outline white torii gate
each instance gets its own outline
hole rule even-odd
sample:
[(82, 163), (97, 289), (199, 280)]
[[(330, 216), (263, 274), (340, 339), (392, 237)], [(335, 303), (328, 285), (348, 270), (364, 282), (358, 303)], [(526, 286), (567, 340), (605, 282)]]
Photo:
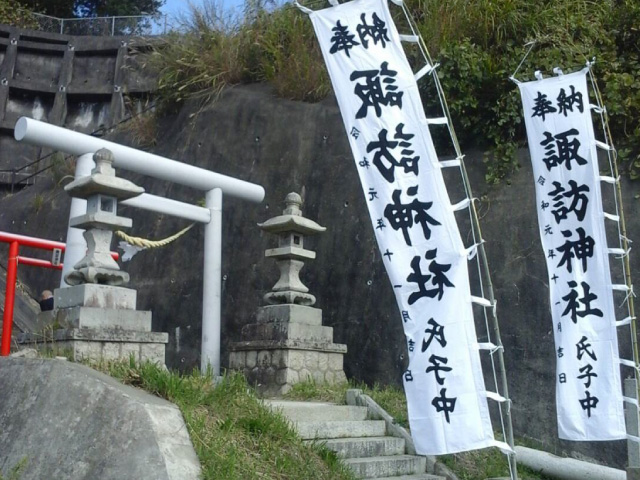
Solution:
[[(158, 179), (180, 184), (205, 191), (205, 208), (147, 194), (122, 202), (122, 204), (179, 217), (205, 224), (203, 281), (201, 367), (203, 373), (211, 366), (213, 376), (220, 375), (221, 278), (221, 227), (223, 194), (258, 203), (264, 199), (265, 191), (261, 186), (129, 147), (22, 116), (16, 123), (14, 134), (16, 140), (78, 156), (76, 167), (75, 178), (90, 175), (93, 165), (92, 155), (99, 149), (106, 148), (113, 153), (115, 167), (135, 172)], [(63, 276), (85, 255), (86, 245), (81, 230), (69, 227), (67, 237)], [(70, 218), (86, 212), (86, 201), (74, 198), (71, 205)], [(60, 287), (67, 287), (63, 279)]]

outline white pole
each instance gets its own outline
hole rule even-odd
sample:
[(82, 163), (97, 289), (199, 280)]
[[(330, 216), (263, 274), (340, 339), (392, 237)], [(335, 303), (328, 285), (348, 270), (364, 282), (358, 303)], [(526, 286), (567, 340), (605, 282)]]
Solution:
[(53, 149), (75, 155), (82, 155), (89, 152), (93, 153), (102, 148), (110, 149), (114, 156), (114, 167), (122, 168), (155, 178), (184, 185), (207, 192), (213, 189), (220, 188), (224, 194), (258, 203), (264, 199), (265, 192), (263, 187), (258, 185), (146, 152), (107, 141), (101, 138), (95, 137), (52, 125), (25, 117), (21, 117), (16, 123), (14, 132), (15, 140)]
[(206, 206), (211, 210), (211, 222), (205, 225), (204, 248), (203, 299), (202, 337), (201, 350), (201, 373), (205, 373), (210, 366), (214, 378), (220, 375), (221, 289), (222, 209), (222, 189), (216, 188), (206, 193)]
[[(69, 286), (65, 281), (64, 278), (67, 273), (73, 270), (74, 265), (80, 261), (85, 255), (87, 247), (83, 234), (83, 230), (68, 226), (66, 241), (66, 245), (60, 288), (65, 288)], [(75, 175), (75, 179), (90, 175), (92, 170), (95, 166), (93, 159), (93, 153), (87, 153), (78, 157), (76, 161)], [(74, 197), (72, 197), (70, 211), (69, 219), (85, 214), (87, 204), (86, 200)]]

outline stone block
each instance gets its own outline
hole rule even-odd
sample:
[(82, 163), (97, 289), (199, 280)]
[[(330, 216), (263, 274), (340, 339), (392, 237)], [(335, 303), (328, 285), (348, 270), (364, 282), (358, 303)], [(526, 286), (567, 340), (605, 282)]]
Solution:
[(324, 381), (331, 384), (335, 382), (335, 373), (331, 371), (326, 371), (328, 372), (324, 372)]
[(347, 347), (343, 344), (329, 343), (325, 342), (321, 343), (296, 340), (258, 340), (254, 341), (247, 341), (233, 342), (229, 345), (231, 350), (275, 350), (280, 349), (291, 350), (308, 350), (321, 351), (331, 353), (339, 353), (343, 354), (347, 352)]
[(283, 368), (287, 367), (287, 352), (284, 350), (274, 350), (272, 353), (272, 365), (276, 368)]
[(70, 340), (102, 342), (155, 343), (168, 343), (168, 334), (164, 332), (142, 332), (117, 329), (107, 329), (72, 328), (55, 330), (44, 339), (42, 335), (36, 334), (24, 333), (17, 335), (17, 341), (19, 344), (38, 343), (45, 341), (61, 342)]
[(254, 350), (250, 351), (247, 351), (246, 354), (246, 364), (245, 362), (246, 367), (250, 369), (255, 367), (257, 364), (257, 358), (258, 352)]
[(230, 353), (229, 362), (229, 368), (236, 370), (241, 370), (245, 368), (246, 364), (245, 362), (246, 358), (246, 353), (242, 351), (236, 351)]
[(132, 357), (136, 361), (140, 361), (140, 343), (132, 343), (124, 342), (121, 346), (121, 357), (126, 360)]
[(315, 369), (312, 373), (313, 380), (317, 383), (323, 383), (324, 381), (324, 373), (320, 371), (316, 370)]
[(112, 329), (120, 329), (147, 332), (151, 332), (152, 319), (152, 315), (150, 311), (141, 311), (120, 309), (85, 307), (58, 308), (56, 318), (59, 324), (70, 327), (75, 328)]
[(275, 378), (276, 384), (281, 385), (285, 384), (287, 383), (287, 379), (288, 369), (286, 368), (282, 368), (278, 370), (277, 370)]
[(312, 370), (316, 370), (318, 366), (318, 353), (320, 352), (312, 351), (305, 351), (304, 354), (304, 365), (307, 369)]
[(286, 384), (281, 387), (279, 392), (275, 395), (277, 396), (281, 396), (287, 394), (292, 388), (291, 384)]
[(59, 288), (54, 291), (54, 309), (84, 306), (88, 307), (117, 309), (123, 309), (136, 310), (137, 293), (134, 289), (95, 284), (83, 284), (65, 288)]
[(140, 361), (143, 362), (150, 361), (148, 362), (157, 363), (163, 365), (165, 364), (165, 344), (146, 343), (148, 344), (140, 344)]
[(299, 371), (299, 381), (302, 382), (309, 380), (313, 378), (311, 372), (305, 368), (304, 368)]
[(102, 357), (102, 344), (98, 342), (92, 342), (78, 341), (73, 343), (73, 360), (100, 360)]
[(120, 345), (119, 343), (111, 342), (104, 342), (102, 349), (102, 356), (104, 360), (117, 360), (121, 358), (120, 351), (121, 353)]
[(324, 352), (319, 352), (318, 355), (318, 370), (319, 370), (324, 372), (328, 370), (328, 354)]
[(267, 350), (263, 350), (258, 353), (257, 360), (257, 364), (259, 368), (265, 368), (271, 365), (271, 352)]
[(276, 370), (274, 367), (270, 366), (263, 370), (263, 382), (260, 382), (264, 384), (270, 385), (275, 383)]
[(347, 381), (345, 373), (342, 371), (336, 371), (335, 374), (335, 383), (346, 383)]
[(299, 375), (297, 371), (289, 368), (288, 370), (287, 368), (287, 384), (293, 384), (298, 383), (299, 379)]
[(284, 368), (277, 370), (275, 378), (277, 385), (292, 384), (297, 383), (298, 379), (298, 374), (296, 371), (289, 368)]
[(269, 323), (277, 321), (281, 321), (300, 324), (314, 325), (318, 326), (322, 325), (322, 310), (317, 308), (292, 304), (286, 304), (282, 305), (270, 305), (259, 308), (256, 314), (257, 323)]
[(319, 325), (312, 325), (296, 323), (292, 323), (284, 321), (274, 321), (276, 322), (250, 324), (242, 327), (242, 338), (246, 340), (272, 340), (276, 341), (285, 340), (289, 340), (310, 342), (320, 344), (330, 344), (333, 340), (333, 328)]
[(295, 350), (288, 350), (288, 367), (298, 371), (302, 369), (305, 363), (304, 361), (305, 355), (305, 351)]
[(343, 371), (343, 355), (336, 353), (328, 353), (328, 369), (334, 371)]

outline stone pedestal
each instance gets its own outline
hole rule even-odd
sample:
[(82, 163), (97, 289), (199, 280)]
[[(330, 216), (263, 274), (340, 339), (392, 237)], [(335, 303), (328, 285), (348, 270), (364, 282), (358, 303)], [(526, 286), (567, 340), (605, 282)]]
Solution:
[(259, 307), (256, 317), (256, 323), (246, 325), (242, 330), (243, 341), (232, 343), (229, 365), (231, 369), (241, 371), (261, 395), (277, 396), (288, 392), (295, 383), (311, 379), (319, 383), (337, 383), (347, 381), (343, 369), (343, 357), (347, 350), (346, 345), (333, 343), (333, 328), (322, 326), (322, 311), (317, 308), (293, 304), (283, 304)]
[(67, 288), (54, 290), (54, 310), (50, 312), (43, 312), (40, 316), (49, 326), (40, 333), (20, 334), (17, 342), (24, 345), (32, 345), (41, 350), (49, 350), (58, 355), (66, 355), (75, 360), (108, 360), (129, 359), (132, 355), (137, 362), (148, 361), (165, 365), (165, 346), (168, 341), (168, 333), (151, 332), (151, 311), (136, 311), (136, 291), (131, 289), (98, 284), (82, 284)]
[(230, 344), (230, 369), (242, 371), (250, 384), (255, 386), (259, 393), (269, 396), (279, 396), (289, 391), (293, 384), (311, 379), (319, 383), (337, 383), (347, 381), (343, 369), (343, 357), (347, 350), (346, 345), (333, 343), (333, 328), (322, 326), (322, 310), (313, 307), (316, 299), (298, 277), (305, 260), (315, 259), (315, 252), (304, 248), (304, 237), (317, 234), (327, 230), (315, 222), (302, 216), (302, 197), (292, 191), (285, 199), (286, 206), (281, 215), (274, 217), (259, 225), (261, 229), (278, 237), (278, 248), (267, 249), (264, 256), (275, 259), (280, 271), (280, 279), (263, 298), (269, 305), (259, 308), (256, 317), (256, 323), (245, 325), (242, 330), (242, 341)]

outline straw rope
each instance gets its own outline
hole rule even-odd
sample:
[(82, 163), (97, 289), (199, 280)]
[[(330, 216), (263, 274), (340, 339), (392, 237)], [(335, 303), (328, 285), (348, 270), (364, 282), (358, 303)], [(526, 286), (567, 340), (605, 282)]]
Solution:
[(126, 242), (134, 246), (150, 249), (154, 248), (158, 248), (166, 245), (174, 241), (183, 235), (193, 227), (196, 223), (192, 223), (192, 224), (182, 230), (171, 236), (164, 239), (159, 240), (155, 241), (146, 239), (139, 237), (132, 237), (121, 231), (116, 231), (115, 234), (120, 238)]

